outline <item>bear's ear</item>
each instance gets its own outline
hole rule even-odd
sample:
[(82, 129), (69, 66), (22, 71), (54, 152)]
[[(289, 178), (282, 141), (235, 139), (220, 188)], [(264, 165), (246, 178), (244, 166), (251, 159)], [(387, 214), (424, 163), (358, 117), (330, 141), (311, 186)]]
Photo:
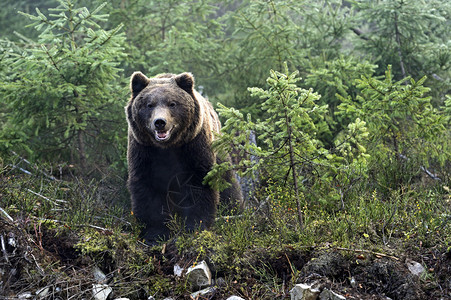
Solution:
[(178, 86), (187, 92), (188, 94), (193, 95), (194, 83), (194, 78), (192, 74), (187, 72), (186, 72), (178, 75), (174, 78)]
[(134, 72), (131, 77), (131, 82), (130, 84), (132, 93), (132, 97), (134, 98), (149, 84), (150, 80), (150, 79), (146, 77), (143, 73), (139, 72)]

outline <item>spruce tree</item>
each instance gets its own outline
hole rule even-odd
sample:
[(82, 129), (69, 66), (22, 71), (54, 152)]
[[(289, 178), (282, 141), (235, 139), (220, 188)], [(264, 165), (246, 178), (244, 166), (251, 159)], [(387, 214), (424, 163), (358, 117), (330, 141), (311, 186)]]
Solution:
[(33, 21), (32, 25), (39, 33), (38, 41), (34, 41), (22, 36), (17, 51), (3, 50), (4, 58), (2, 62), (7, 70), (0, 85), (0, 103), (5, 116), (1, 125), (0, 137), (4, 146), (31, 156), (78, 163), (81, 169), (87, 172), (87, 162), (97, 160), (99, 164), (104, 163), (107, 156), (118, 155), (113, 146), (126, 133), (118, 131), (123, 118), (122, 107), (127, 97), (119, 80), (120, 69), (119, 64), (124, 57), (124, 35), (120, 33), (122, 25), (109, 30), (102, 29), (101, 25), (109, 16), (100, 12), (104, 5), (99, 6), (91, 12), (86, 7), (78, 8), (71, 0), (60, 0), (58, 8), (50, 9), (51, 13), (47, 17), (36, 7), (36, 15), (21, 13)]
[[(336, 146), (336, 150), (332, 151), (325, 149), (318, 137), (323, 130), (327, 130), (324, 119), (328, 109), (327, 105), (318, 105), (320, 96), (311, 89), (303, 89), (298, 86), (300, 79), (297, 72), (289, 72), (286, 63), (283, 72), (271, 70), (267, 83), (268, 89), (250, 88), (251, 95), (262, 99), (262, 108), (265, 118), (253, 121), (249, 113), (246, 117), (238, 110), (221, 106), (219, 110), (221, 117), (226, 119), (222, 132), (214, 144), (220, 154), (229, 153), (237, 157), (235, 166), (227, 162), (215, 166), (205, 180), (217, 188), (225, 188), (221, 176), (227, 169), (234, 168), (240, 176), (251, 176), (258, 173), (261, 181), (265, 182), (267, 190), (279, 189), (287, 192), (280, 195), (270, 195), (270, 197), (277, 197), (278, 201), (294, 203), (298, 222), (301, 229), (304, 224), (304, 213), (307, 206), (320, 202), (335, 207), (340, 198), (344, 204), (344, 194), (366, 168), (366, 150), (362, 142), (368, 135), (365, 122), (358, 119), (349, 125)], [(256, 133), (257, 145), (250, 142), (250, 133)]]

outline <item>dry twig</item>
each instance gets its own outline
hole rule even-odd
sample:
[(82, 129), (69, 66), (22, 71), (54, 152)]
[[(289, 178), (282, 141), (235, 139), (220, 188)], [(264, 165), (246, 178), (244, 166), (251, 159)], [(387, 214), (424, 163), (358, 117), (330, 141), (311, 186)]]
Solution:
[(395, 260), (399, 260), (400, 259), (394, 256), (389, 255), (377, 252), (369, 251), (371, 250), (357, 249), (352, 249), (339, 247), (335, 247), (336, 250), (348, 251), (352, 252), (361, 253), (365, 253), (374, 255), (384, 257), (390, 258)]
[(60, 205), (57, 202), (67, 203), (67, 201), (62, 200), (58, 200), (54, 201), (47, 197), (42, 195), (27, 188), (26, 190), (31, 193), (51, 203), (55, 205), (55, 206)]

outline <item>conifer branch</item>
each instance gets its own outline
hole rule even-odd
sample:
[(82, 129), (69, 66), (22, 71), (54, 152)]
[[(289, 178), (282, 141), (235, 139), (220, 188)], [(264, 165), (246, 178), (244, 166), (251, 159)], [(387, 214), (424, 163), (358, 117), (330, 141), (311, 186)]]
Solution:
[(353, 28), (350, 29), (361, 39), (366, 41), (370, 41), (371, 39), (364, 34), (362, 30), (353, 27)]

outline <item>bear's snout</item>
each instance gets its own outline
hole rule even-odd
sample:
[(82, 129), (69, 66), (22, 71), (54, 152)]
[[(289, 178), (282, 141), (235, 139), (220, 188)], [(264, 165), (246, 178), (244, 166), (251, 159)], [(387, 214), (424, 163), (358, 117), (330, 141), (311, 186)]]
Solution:
[(163, 118), (159, 118), (154, 121), (154, 125), (157, 131), (158, 130), (164, 130), (165, 127), (167, 123), (165, 119)]
[(164, 108), (159, 107), (155, 109), (155, 110), (150, 121), (152, 131), (156, 141), (161, 142), (168, 142), (171, 136), (172, 130), (175, 126), (174, 121), (169, 110)]

